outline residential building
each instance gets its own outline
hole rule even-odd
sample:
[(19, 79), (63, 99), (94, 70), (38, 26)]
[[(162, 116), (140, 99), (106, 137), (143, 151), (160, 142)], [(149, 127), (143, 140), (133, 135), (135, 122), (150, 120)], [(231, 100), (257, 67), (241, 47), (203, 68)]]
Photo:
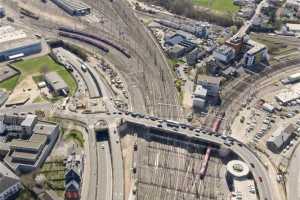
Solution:
[(17, 193), (21, 188), (22, 187), (20, 181), (19, 177), (18, 177), (9, 169), (2, 163), (0, 161), (0, 200), (5, 200), (9, 199)]
[(215, 59), (221, 61), (225, 63), (229, 63), (231, 61), (235, 58), (235, 49), (232, 47), (227, 45), (223, 45), (213, 51), (213, 55)]
[(212, 96), (219, 96), (220, 87), (221, 83), (221, 78), (217, 77), (205, 76), (204, 74), (203, 76), (199, 76), (198, 80), (198, 84), (202, 85), (203, 87), (203, 88), (207, 89), (207, 95)]
[(79, 200), (80, 198), (81, 186), (82, 180), (83, 166), (84, 168), (83, 161), (83, 156), (75, 153), (74, 151), (71, 155), (69, 155), (66, 161), (65, 184), (65, 199), (68, 200)]
[(46, 83), (51, 91), (56, 95), (60, 95), (67, 96), (67, 95), (69, 92), (69, 88), (68, 86), (62, 78), (55, 72), (50, 72), (46, 74), (45, 74), (44, 78)]
[(42, 47), (41, 46), (41, 42), (40, 40), (33, 37), (29, 37), (23, 30), (18, 30), (11, 26), (4, 26), (0, 27), (0, 62), (3, 61), (11, 60), (30, 55), (41, 52)]
[(286, 127), (281, 127), (277, 129), (267, 141), (266, 144), (269, 149), (273, 152), (275, 153), (279, 153), (292, 139), (295, 135), (294, 131), (296, 130), (296, 129), (293, 124), (290, 124)]

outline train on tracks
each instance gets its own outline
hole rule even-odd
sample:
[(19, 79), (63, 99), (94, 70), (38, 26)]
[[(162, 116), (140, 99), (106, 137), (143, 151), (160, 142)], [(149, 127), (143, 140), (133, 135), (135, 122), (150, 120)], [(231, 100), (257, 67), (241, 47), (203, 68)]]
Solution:
[(64, 27), (61, 27), (57, 29), (62, 33), (62, 32), (67, 33), (71, 33), (71, 34), (80, 36), (93, 39), (94, 40), (99, 41), (114, 48), (120, 52), (128, 58), (131, 58), (131, 56), (126, 48), (121, 47), (118, 45), (106, 39), (101, 37), (94, 34), (88, 33), (82, 31), (78, 31), (73, 29)]

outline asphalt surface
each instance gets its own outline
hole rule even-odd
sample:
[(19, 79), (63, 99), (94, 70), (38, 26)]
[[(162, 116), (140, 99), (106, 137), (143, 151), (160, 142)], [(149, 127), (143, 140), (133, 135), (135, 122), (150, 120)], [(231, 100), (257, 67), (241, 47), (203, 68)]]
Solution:
[[(156, 127), (157, 129), (158, 122), (143, 118), (136, 118), (123, 114), (109, 114), (105, 113), (99, 114), (92, 114), (83, 116), (65, 111), (63, 112), (59, 112), (59, 116), (63, 118), (72, 119), (83, 120), (84, 122), (89, 121), (90, 124), (98, 120), (103, 119), (110, 123), (109, 126), (110, 140), (113, 174), (113, 199), (124, 199), (124, 191), (123, 168), (122, 156), (118, 133), (116, 129), (116, 121), (122, 118), (128, 122), (135, 123), (149, 127)], [(228, 147), (242, 158), (247, 163), (252, 163), (255, 167), (251, 169), (257, 184), (259, 193), (261, 199), (275, 200), (275, 197), (273, 196), (271, 183), (267, 171), (258, 159), (255, 153), (253, 153), (250, 149), (243, 145), (240, 146), (237, 141), (233, 145)], [(224, 146), (224, 139), (216, 136), (203, 133), (195, 133), (197, 132), (181, 128), (177, 130), (172, 129), (165, 124), (160, 129), (163, 131), (167, 131), (171, 134), (181, 134), (189, 138), (197, 139), (222, 146)], [(95, 185), (99, 184), (98, 182), (97, 167), (98, 159), (94, 149), (96, 146), (95, 136), (92, 125), (88, 126), (90, 153), (90, 158), (92, 178), (90, 178), (89, 185)], [(97, 199), (97, 191), (97, 187), (90, 187), (89, 192), (89, 199)], [(6, 109), (10, 112), (16, 112), (16, 109)], [(7, 111), (2, 109), (1, 112), (5, 112)], [(261, 176), (262, 181), (259, 180)], [(26, 112), (26, 109), (22, 110)]]
[(299, 145), (293, 155), (292, 160), (291, 158), (290, 164), (288, 170), (286, 186), (287, 186), (287, 199), (290, 200), (300, 200), (300, 189), (299, 191), (300, 185), (300, 172), (299, 168), (300, 158), (300, 148)]

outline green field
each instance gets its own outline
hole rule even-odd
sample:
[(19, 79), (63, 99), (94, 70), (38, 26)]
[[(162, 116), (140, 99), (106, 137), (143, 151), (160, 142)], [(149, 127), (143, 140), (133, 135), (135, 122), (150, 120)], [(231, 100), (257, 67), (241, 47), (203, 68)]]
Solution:
[(239, 9), (239, 7), (233, 4), (233, 0), (191, 0), (197, 5), (198, 5), (209, 8), (216, 11), (223, 12), (229, 12), (233, 13), (238, 11)]
[(7, 91), (12, 91), (15, 87), (17, 84), (19, 79), (19, 75), (17, 75), (13, 77), (0, 83), (0, 88), (5, 89)]
[(70, 89), (70, 94), (72, 95), (75, 93), (77, 86), (76, 82), (70, 73), (66, 71), (66, 69), (62, 66), (53, 61), (51, 57), (47, 55), (48, 56), (44, 56), (14, 63), (14, 67), (15, 67), (21, 71), (21, 75), (16, 77), (14, 77), (0, 84), (0, 88), (3, 88), (9, 91), (13, 90), (13, 89), (17, 84), (19, 82), (28, 76), (36, 75), (38, 76), (33, 77), (34, 81), (36, 81), (41, 80), (42, 74), (48, 72), (56, 71), (68, 85)]
[(72, 140), (76, 143), (81, 147), (85, 146), (84, 145), (84, 140), (83, 136), (81, 132), (73, 129), (73, 131), (72, 129), (69, 133), (68, 131), (64, 136), (64, 141), (68, 141)]

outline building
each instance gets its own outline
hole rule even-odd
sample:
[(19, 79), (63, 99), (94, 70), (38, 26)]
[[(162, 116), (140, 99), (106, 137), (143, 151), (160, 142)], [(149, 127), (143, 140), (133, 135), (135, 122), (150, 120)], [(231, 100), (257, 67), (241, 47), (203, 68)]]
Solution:
[(79, 0), (73, 1), (75, 0), (52, 0), (55, 4), (64, 10), (69, 14), (73, 16), (82, 16), (89, 15), (91, 12), (91, 7), (86, 4), (83, 2)]
[(251, 67), (256, 65), (264, 61), (268, 60), (268, 51), (265, 45), (262, 44), (254, 41), (252, 40), (248, 40), (246, 44), (246, 45), (249, 50), (245, 53), (244, 58), (244, 65), (247, 67)]
[(286, 6), (288, 8), (298, 10), (300, 7), (300, 0), (287, 0), (286, 3), (285, 7)]
[(188, 65), (192, 66), (196, 64), (197, 62), (198, 64), (198, 60), (204, 58), (206, 54), (207, 53), (203, 50), (199, 50), (201, 49), (197, 48), (195, 49), (186, 55), (186, 60)]
[(11, 60), (30, 55), (41, 52), (42, 47), (41, 46), (41, 42), (40, 40), (33, 37), (29, 37), (23, 30), (18, 30), (14, 28), (11, 26), (3, 26), (1, 27), (0, 28), (0, 62), (3, 61)]
[(275, 110), (274, 106), (270, 105), (272, 104), (265, 103), (262, 105), (262, 109), (268, 112), (273, 113)]
[(4, 17), (5, 15), (5, 9), (1, 4), (0, 6), (0, 18)]
[(241, 50), (243, 45), (243, 38), (241, 37), (234, 37), (232, 38), (231, 38), (225, 42), (225, 44), (232, 47), (233, 48), (234, 48), (236, 54), (240, 53)]
[(287, 23), (286, 26), (289, 32), (290, 31), (294, 33), (300, 34), (300, 24), (295, 24)]
[(235, 49), (232, 47), (227, 45), (223, 45), (213, 51), (213, 55), (215, 59), (225, 63), (229, 63), (231, 61), (235, 58)]
[(286, 127), (287, 128), (282, 127), (278, 128), (267, 141), (266, 144), (269, 149), (273, 152), (275, 153), (279, 153), (292, 139), (295, 135), (294, 131), (297, 129), (294, 127), (295, 126), (291, 124)]
[(35, 115), (20, 116), (12, 115), (13, 116), (6, 115), (2, 115), (0, 118), (0, 127), (5, 127), (2, 130), (2, 137), (10, 137), (12, 141), (8, 142), (0, 142), (0, 147), (4, 147), (1, 151), (2, 157), (4, 157), (4, 162), (12, 169), (17, 173), (29, 172), (39, 167), (45, 160), (51, 151), (57, 139), (59, 132), (59, 127), (55, 124), (38, 121)]
[(78, 200), (80, 199), (81, 187), (82, 180), (83, 166), (83, 156), (75, 153), (74, 151), (71, 155), (69, 155), (66, 161), (65, 183), (65, 199), (68, 200)]
[(170, 58), (174, 58), (176, 59), (181, 57), (184, 56), (185, 52), (185, 47), (182, 46), (177, 44), (177, 45), (174, 46), (167, 50), (167, 53)]
[(173, 46), (178, 44), (184, 40), (185, 40), (185, 37), (181, 35), (176, 34), (170, 37), (171, 38), (166, 38), (165, 41), (164, 46)]
[(51, 91), (54, 92), (55, 95), (60, 95), (67, 96), (67, 95), (69, 92), (69, 88), (68, 86), (62, 78), (55, 72), (50, 72), (46, 74), (45, 74), (44, 78), (46, 83)]
[(203, 88), (207, 89), (207, 95), (212, 96), (219, 96), (220, 87), (221, 83), (221, 78), (217, 77), (205, 76), (200, 76), (198, 79), (198, 84), (203, 86)]
[(201, 85), (197, 85), (197, 86), (194, 92), (192, 97), (193, 103), (193, 107), (196, 108), (197, 108), (201, 109), (205, 107), (207, 95), (207, 89), (206, 89)]
[(9, 169), (2, 163), (0, 161), (0, 200), (5, 200), (9, 199), (14, 195), (21, 190), (21, 185), (19, 177), (18, 177)]
[(287, 83), (295, 83), (299, 81), (300, 81), (300, 73), (294, 73), (296, 74), (289, 75), (287, 78), (286, 84)]
[(228, 179), (232, 184), (232, 193), (235, 196), (230, 199), (236, 200), (235, 199), (256, 200), (257, 200), (255, 185), (254, 181), (250, 177), (252, 176), (249, 176), (250, 172), (249, 166), (244, 162), (240, 160), (232, 160), (227, 163), (226, 169), (227, 167), (226, 175), (226, 179)]

